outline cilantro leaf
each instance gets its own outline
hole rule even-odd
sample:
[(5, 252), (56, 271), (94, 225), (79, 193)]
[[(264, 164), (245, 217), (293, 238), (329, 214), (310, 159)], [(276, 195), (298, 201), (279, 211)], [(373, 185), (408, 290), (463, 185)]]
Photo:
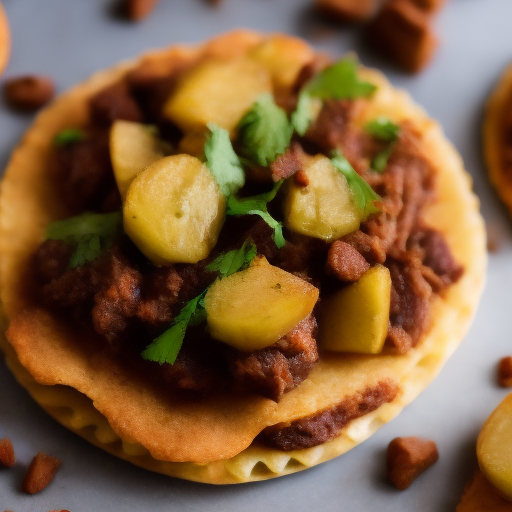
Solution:
[[(143, 359), (153, 361), (161, 364), (165, 363), (174, 364), (182, 345), (188, 326), (193, 326), (198, 325), (206, 320), (206, 313), (204, 301), (209, 286), (199, 295), (185, 304), (168, 329), (151, 343), (142, 353)], [(236, 272), (249, 265), (256, 255), (257, 251), (254, 243), (246, 241), (240, 249), (231, 251), (218, 257), (205, 268), (210, 271), (219, 271), (224, 278)]]
[(185, 304), (178, 315), (173, 321), (171, 327), (153, 341), (142, 353), (143, 359), (153, 361), (161, 364), (165, 363), (174, 364), (182, 345), (186, 330), (189, 324), (197, 325), (199, 316), (204, 317), (204, 304), (203, 300), (207, 290), (205, 290), (199, 295)]
[(237, 192), (245, 184), (245, 175), (242, 166), (238, 157), (234, 151), (230, 140), (228, 131), (210, 122), (208, 125), (211, 134), (205, 144), (204, 149), (207, 165), (214, 176), (219, 186), (221, 191), (226, 197)]
[(365, 129), (368, 133), (378, 139), (388, 142), (389, 144), (373, 158), (371, 166), (373, 170), (381, 173), (385, 170), (389, 158), (393, 150), (395, 144), (400, 134), (400, 127), (384, 116), (382, 116), (373, 120), (366, 124)]
[(242, 151), (246, 156), (259, 165), (266, 166), (270, 165), (280, 154), (284, 153), (290, 143), (293, 131), (285, 111), (275, 104), (272, 94), (268, 93), (260, 96), (251, 109), (241, 120), (239, 124), (239, 141)]
[(60, 221), (53, 222), (47, 226), (46, 239), (62, 240), (71, 245), (76, 245), (75, 251), (71, 257), (69, 264), (70, 269), (94, 260), (100, 255), (103, 250), (109, 247), (119, 232), (122, 218), (120, 212), (113, 212), (115, 213), (102, 214), (87, 213)]
[(389, 142), (397, 139), (400, 133), (400, 127), (396, 124), (386, 117), (381, 116), (369, 122), (365, 126), (365, 130), (371, 135), (378, 139)]
[(368, 97), (374, 93), (377, 87), (371, 83), (360, 80), (358, 76), (358, 65), (357, 61), (354, 57), (350, 56), (328, 67), (320, 73), (314, 77), (306, 84), (305, 89), (310, 96), (325, 99), (353, 99), (361, 97)]
[(354, 99), (360, 97), (367, 97), (374, 93), (377, 87), (371, 83), (359, 80), (358, 75), (358, 64), (356, 59), (352, 57), (348, 57), (327, 68), (311, 79), (303, 88), (299, 95), (297, 107), (291, 118), (292, 125), (297, 133), (302, 136), (305, 134), (310, 124), (318, 113), (320, 105), (316, 104), (314, 99)]
[(272, 190), (266, 193), (241, 199), (238, 199), (234, 196), (229, 196), (227, 202), (226, 215), (236, 216), (249, 215), (259, 215), (274, 231), (274, 240), (278, 248), (282, 247), (286, 244), (282, 231), (282, 225), (268, 213), (267, 204), (274, 199), (278, 191), (282, 184), (282, 181), (276, 183)]
[(257, 250), (254, 243), (246, 241), (241, 248), (237, 250), (233, 250), (219, 256), (206, 267), (207, 270), (212, 271), (219, 271), (222, 277), (227, 277), (249, 265), (257, 254)]
[(81, 140), (85, 137), (83, 131), (79, 129), (70, 128), (63, 130), (55, 136), (53, 141), (55, 146), (61, 147), (65, 146)]
[(370, 186), (353, 168), (346, 158), (342, 154), (339, 150), (333, 151), (333, 156), (331, 159), (332, 164), (346, 177), (349, 186), (351, 190), (357, 207), (367, 215), (380, 211), (374, 204), (375, 200), (380, 202), (381, 198)]

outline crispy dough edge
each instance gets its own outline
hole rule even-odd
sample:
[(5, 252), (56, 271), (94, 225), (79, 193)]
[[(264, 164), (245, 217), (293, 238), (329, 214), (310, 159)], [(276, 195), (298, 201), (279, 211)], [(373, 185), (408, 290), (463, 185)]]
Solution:
[(11, 52), (11, 34), (9, 22), (4, 8), (0, 2), (0, 76), (8, 64)]
[[(253, 444), (233, 458), (203, 464), (159, 461), (150, 456), (146, 449), (139, 444), (124, 441), (113, 431), (105, 417), (94, 408), (92, 401), (74, 389), (62, 386), (44, 386), (36, 382), (19, 362), (13, 349), (4, 339), (1, 343), (8, 366), (19, 382), (44, 409), (62, 424), (104, 450), (144, 468), (169, 475), (196, 481), (219, 484), (236, 483), (262, 480), (296, 472), (336, 457), (363, 441), (394, 417), (422, 391), (435, 376), (458, 345), (469, 327), (483, 288), (486, 267), (485, 234), (482, 220), (478, 212), (478, 201), (471, 191), (471, 180), (465, 172), (460, 157), (443, 135), (439, 126), (427, 117), (421, 109), (414, 105), (406, 93), (394, 90), (380, 73), (365, 69), (366, 76), (380, 86), (377, 111), (373, 110), (371, 115), (398, 110), (403, 118), (412, 118), (422, 131), (429, 153), (436, 162), (447, 189), (445, 194), (454, 204), (455, 212), (464, 212), (464, 226), (456, 226), (464, 233), (472, 232), (472, 237), (459, 237), (449, 231), (452, 224), (445, 222), (449, 242), (457, 255), (464, 253), (470, 258), (465, 262), (466, 272), (462, 280), (451, 288), (447, 296), (433, 305), (433, 323), (419, 347), (410, 354), (408, 372), (401, 376), (402, 393), (396, 400), (353, 422), (334, 440), (314, 448), (285, 452)], [(117, 79), (137, 62), (132, 62), (98, 73), (89, 81), (79, 87), (94, 91)], [(239, 40), (256, 42), (262, 37), (250, 32), (241, 31), (222, 36), (207, 44), (211, 47), (217, 45), (221, 52), (234, 47)], [(427, 217), (440, 221), (434, 207), (432, 212), (427, 212)], [(25, 151), (23, 141), (12, 158), (15, 163), (16, 152)]]
[(484, 155), (490, 180), (499, 196), (512, 214), (512, 180), (504, 175), (501, 163), (500, 146), (500, 142), (502, 138), (500, 123), (504, 105), (512, 93), (512, 64), (505, 69), (489, 97), (486, 105), (482, 130)]

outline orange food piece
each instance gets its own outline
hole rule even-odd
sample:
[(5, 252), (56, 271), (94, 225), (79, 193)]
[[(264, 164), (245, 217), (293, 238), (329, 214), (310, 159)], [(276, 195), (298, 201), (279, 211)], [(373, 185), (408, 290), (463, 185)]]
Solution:
[(11, 37), (10, 28), (7, 16), (3, 7), (0, 2), (0, 75), (7, 65), (10, 56), (11, 50)]
[(438, 460), (439, 456), (435, 442), (433, 441), (416, 437), (406, 437), (404, 438), (395, 438), (389, 444), (387, 452), (387, 471), (388, 477), (392, 484), (400, 490), (406, 490), (418, 476)]
[(377, 6), (377, 0), (316, 0), (315, 5), (316, 9), (328, 16), (336, 18), (341, 21), (358, 22), (369, 19), (376, 12)]
[(389, 57), (400, 67), (407, 71), (414, 73), (418, 72), (426, 66), (430, 61), (438, 44), (438, 40), (430, 25), (430, 18), (427, 12), (423, 10), (409, 0), (391, 0), (385, 4), (381, 11), (369, 28), (368, 33), (371, 42), (377, 49)]
[(50, 483), (61, 463), (59, 459), (52, 457), (40, 451), (33, 459), (29, 467), (22, 483), (22, 491), (29, 494), (34, 494), (41, 491)]
[(465, 487), (461, 500), (456, 508), (456, 512), (512, 512), (512, 503), (501, 496), (494, 486), (491, 485), (480, 471), (477, 471)]
[(429, 13), (432, 13), (437, 11), (441, 9), (444, 5), (446, 1), (447, 0), (410, 0), (414, 3), (419, 7)]
[(499, 364), (498, 373), (498, 381), (500, 386), (505, 387), (512, 387), (512, 357), (508, 356), (501, 359)]
[(12, 443), (8, 438), (0, 439), (0, 467), (14, 467), (16, 459), (15, 458), (15, 454)]
[(512, 214), (512, 84), (512, 65), (510, 65), (503, 74), (494, 90), (491, 94), (487, 103), (483, 127), (483, 140), (484, 152), (489, 178), (501, 199)]
[(139, 21), (143, 19), (149, 15), (153, 10), (158, 2), (158, 0), (128, 0), (126, 5), (127, 15), (129, 19), (135, 21)]

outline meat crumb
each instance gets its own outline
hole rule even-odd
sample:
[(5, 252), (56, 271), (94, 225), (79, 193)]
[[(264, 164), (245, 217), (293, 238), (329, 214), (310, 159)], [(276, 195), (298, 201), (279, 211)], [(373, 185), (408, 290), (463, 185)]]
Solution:
[(399, 66), (408, 72), (415, 73), (421, 71), (430, 61), (438, 44), (437, 38), (430, 25), (430, 17), (427, 12), (408, 0), (389, 0), (369, 28), (368, 34), (371, 42), (378, 50), (387, 55)]
[(508, 356), (501, 359), (499, 364), (498, 375), (498, 381), (500, 386), (505, 387), (512, 387), (512, 357)]
[(294, 180), (297, 185), (303, 187), (307, 187), (309, 184), (309, 178), (306, 172), (301, 169), (294, 176)]
[(407, 437), (403, 438), (395, 438), (389, 444), (387, 452), (387, 471), (388, 477), (391, 483), (400, 490), (404, 490), (408, 488), (415, 479), (423, 472), (438, 460), (439, 456), (437, 447), (434, 441), (429, 440), (416, 437)]
[(22, 491), (29, 494), (34, 494), (43, 490), (50, 483), (61, 463), (59, 459), (48, 455), (40, 451), (33, 459), (22, 482)]
[(158, 0), (128, 0), (126, 4), (126, 14), (129, 19), (133, 21), (139, 21), (147, 17), (153, 10), (158, 2)]
[(345, 22), (361, 22), (367, 20), (373, 16), (376, 11), (378, 2), (375, 0), (316, 0), (315, 6), (318, 11), (327, 16), (332, 17)]
[(349, 282), (354, 282), (361, 278), (364, 273), (370, 268), (370, 264), (365, 259), (356, 249), (349, 244), (340, 240), (336, 240), (331, 246), (328, 253), (326, 265), (326, 272), (335, 276), (342, 281)]
[(5, 82), (3, 90), (5, 100), (10, 107), (17, 110), (26, 111), (32, 111), (41, 107), (53, 98), (55, 91), (54, 82), (49, 78), (44, 76), (32, 75), (27, 75), (10, 79)]
[(4, 439), (0, 439), (0, 467), (5, 467), (9, 468), (14, 466), (16, 461), (14, 449), (11, 441), (7, 438), (2, 438)]

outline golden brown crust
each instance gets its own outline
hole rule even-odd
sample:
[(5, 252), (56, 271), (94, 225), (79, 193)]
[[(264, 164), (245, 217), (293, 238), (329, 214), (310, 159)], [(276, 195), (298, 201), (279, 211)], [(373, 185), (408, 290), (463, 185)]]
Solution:
[[(476, 199), (470, 190), (470, 180), (463, 170), (461, 159), (443, 136), (440, 128), (412, 103), (405, 93), (392, 89), (383, 76), (374, 71), (364, 70), (365, 77), (380, 86), (379, 91), (361, 118), (361, 122), (381, 114), (398, 121), (411, 117), (423, 135), (427, 151), (439, 167), (439, 200), (425, 214), (432, 225), (443, 232), (455, 256), (466, 268), (465, 276), (433, 305), (433, 325), (419, 345), (404, 356), (391, 355), (372, 357), (355, 355), (331, 356), (323, 358), (306, 381), (277, 404), (260, 397), (233, 400), (229, 397), (220, 397), (216, 403), (184, 404), (171, 397), (165, 400), (152, 388), (136, 381), (115, 363), (77, 350), (71, 334), (53, 318), (41, 310), (25, 311), (26, 305), (17, 285), (30, 256), (41, 241), (45, 225), (62, 214), (55, 194), (46, 178), (46, 166), (50, 157), (52, 137), (64, 128), (83, 125), (87, 119), (86, 99), (103, 87), (117, 80), (139, 62), (124, 64), (100, 73), (68, 92), (40, 114), (13, 155), (0, 190), (0, 293), (5, 313), (10, 322), (8, 336), (11, 344), (3, 346), (10, 369), (36, 400), (59, 421), (92, 442), (117, 455), (149, 469), (189, 479), (214, 483), (229, 483), (264, 479), (297, 471), (339, 455), (365, 439), (393, 417), (427, 385), (459, 343), (469, 325), (481, 292), (485, 270), (485, 237)], [(398, 379), (402, 392), (396, 400), (353, 422), (335, 439), (318, 447), (286, 453), (260, 446), (252, 440), (266, 427), (281, 422), (289, 422), (327, 408), (353, 393), (387, 379)], [(162, 70), (179, 56), (197, 56), (200, 52), (226, 56), (243, 52), (263, 39), (260, 35), (243, 31), (222, 36), (197, 49), (177, 48), (152, 53), (142, 60)], [(297, 60), (310, 60), (312, 52), (304, 43), (290, 38)], [(34, 338), (38, 344), (38, 351), (33, 350)]]
[[(512, 120), (512, 64), (504, 72), (495, 88), (489, 97), (486, 108), (483, 126), (483, 146), (489, 177), (498, 194), (511, 213), (512, 211), (512, 178), (510, 166), (508, 172), (504, 164), (505, 136), (504, 132), (505, 116)], [(510, 147), (508, 151), (512, 153), (512, 149)]]
[(11, 36), (9, 22), (7, 16), (3, 7), (0, 2), (0, 75), (1, 75), (8, 63), (11, 51)]

